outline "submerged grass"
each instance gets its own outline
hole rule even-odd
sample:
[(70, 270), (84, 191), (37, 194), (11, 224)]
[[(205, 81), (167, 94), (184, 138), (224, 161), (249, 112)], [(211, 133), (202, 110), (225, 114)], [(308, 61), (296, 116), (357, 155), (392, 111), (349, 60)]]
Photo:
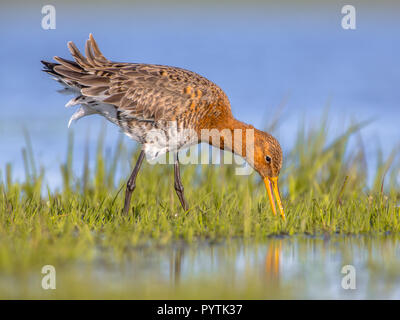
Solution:
[(122, 216), (125, 179), (118, 178), (118, 170), (130, 158), (134, 162), (138, 154), (137, 150), (128, 152), (121, 138), (111, 153), (104, 148), (104, 136), (99, 137), (94, 169), (89, 167), (89, 151), (84, 154), (82, 177), (75, 176), (73, 169), (73, 135), (69, 136), (67, 158), (60, 168), (63, 181), (61, 190), (51, 190), (44, 185), (45, 171), (37, 167), (28, 134), (26, 146), (23, 150), (26, 177), (23, 182), (14, 181), (10, 163), (1, 177), (0, 190), (0, 269), (3, 274), (27, 271), (45, 264), (65, 264), (98, 259), (98, 253), (112, 249), (112, 262), (124, 256), (129, 248), (145, 244), (150, 240), (160, 245), (179, 239), (189, 243), (200, 240), (215, 241), (237, 237), (262, 239), (272, 235), (317, 234), (369, 234), (398, 233), (400, 229), (400, 199), (399, 178), (400, 166), (395, 149), (386, 160), (378, 152), (376, 175), (371, 186), (367, 182), (366, 156), (360, 139), (357, 150), (349, 150), (349, 140), (352, 136), (359, 137), (359, 131), (363, 124), (352, 125), (340, 136), (329, 143), (324, 123), (318, 128), (300, 129), (294, 148), (285, 156), (285, 166), (281, 174), (280, 183), (287, 220), (283, 221), (272, 214), (261, 180), (254, 174), (247, 176), (237, 176), (233, 165), (195, 165), (182, 166), (182, 177), (190, 210), (183, 213), (173, 187), (173, 165), (143, 165), (132, 200), (132, 210), (128, 216)]

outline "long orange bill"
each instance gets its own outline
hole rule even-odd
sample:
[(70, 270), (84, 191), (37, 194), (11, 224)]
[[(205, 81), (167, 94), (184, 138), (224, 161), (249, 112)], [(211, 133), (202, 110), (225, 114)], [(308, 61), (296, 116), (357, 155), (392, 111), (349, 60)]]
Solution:
[(280, 196), (278, 185), (278, 177), (268, 178), (268, 177), (264, 179), (264, 181), (267, 191), (271, 207), (274, 214), (275, 216), (276, 214), (276, 210), (275, 203), (273, 195), (274, 194), (282, 219), (285, 220), (285, 216)]
[(272, 186), (271, 183), (268, 178), (265, 178), (264, 181), (267, 191), (270, 203), (274, 216), (276, 216), (276, 211), (275, 202), (273, 196)]

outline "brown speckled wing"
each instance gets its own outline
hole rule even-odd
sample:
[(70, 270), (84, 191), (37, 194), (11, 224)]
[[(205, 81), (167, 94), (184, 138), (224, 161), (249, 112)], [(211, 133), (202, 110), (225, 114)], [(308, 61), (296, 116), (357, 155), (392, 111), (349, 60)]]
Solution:
[(116, 78), (111, 77), (110, 91), (110, 99), (104, 102), (120, 100), (115, 105), (117, 106), (121, 117), (133, 118), (143, 120), (176, 120), (191, 107), (206, 105), (212, 102), (216, 97), (216, 91), (213, 91), (209, 81), (200, 76), (188, 71), (176, 68), (164, 66), (136, 64), (132, 64), (120, 69)]
[[(82, 95), (90, 97), (97, 101), (112, 104), (118, 109), (118, 116), (122, 119), (133, 119), (145, 121), (172, 120), (181, 120), (185, 122), (196, 120), (196, 116), (202, 116), (211, 105), (221, 96), (227, 100), (226, 96), (220, 88), (212, 82), (193, 72), (179, 68), (159, 65), (112, 62), (104, 57), (91, 34), (85, 45), (85, 56), (82, 55), (73, 43), (69, 41), (68, 46), (75, 61), (71, 61), (56, 57), (54, 58), (61, 64), (54, 66), (54, 71), (65, 78), (76, 87), (80, 89)], [(181, 119), (185, 116), (191, 119)], [(187, 115), (192, 111), (190, 117)]]

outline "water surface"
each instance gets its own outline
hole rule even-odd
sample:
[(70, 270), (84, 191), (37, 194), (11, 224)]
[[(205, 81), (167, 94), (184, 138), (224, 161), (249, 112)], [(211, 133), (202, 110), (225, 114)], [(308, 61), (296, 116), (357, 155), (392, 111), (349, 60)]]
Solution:
[[(400, 299), (400, 250), (398, 237), (389, 235), (377, 237), (355, 236), (311, 237), (303, 236), (270, 238), (265, 241), (244, 240), (236, 239), (212, 243), (195, 243), (190, 245), (180, 242), (164, 246), (150, 244), (125, 250), (121, 257), (112, 252), (100, 250), (96, 253), (93, 263), (81, 262), (72, 266), (54, 265), (57, 271), (57, 289), (53, 291), (42, 290), (40, 286), (41, 278), (36, 275), (1, 278), (0, 282), (7, 291), (0, 291), (3, 297), (12, 298), (38, 297), (47, 298), (111, 298), (172, 299), (176, 298), (191, 299), (349, 299)], [(342, 268), (349, 265), (354, 267), (354, 288), (343, 287), (342, 283), (349, 272)]]

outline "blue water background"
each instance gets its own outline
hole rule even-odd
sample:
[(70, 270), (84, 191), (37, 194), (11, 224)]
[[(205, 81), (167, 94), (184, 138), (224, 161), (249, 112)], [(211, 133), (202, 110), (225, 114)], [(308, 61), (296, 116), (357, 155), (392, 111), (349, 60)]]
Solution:
[[(309, 6), (293, 5), (190, 5), (170, 6), (134, 4), (70, 4), (55, 1), (57, 22), (56, 30), (42, 30), (41, 25), (41, 4), (3, 5), (0, 14), (0, 88), (1, 96), (0, 111), (0, 170), (4, 173), (5, 163), (12, 163), (14, 176), (22, 181), (24, 174), (21, 150), (25, 145), (23, 128), (27, 128), (32, 140), (34, 153), (38, 163), (46, 168), (46, 181), (52, 188), (61, 184), (60, 164), (65, 160), (68, 134), (67, 124), (73, 110), (63, 108), (69, 97), (57, 94), (58, 84), (41, 71), (40, 59), (51, 60), (53, 56), (70, 57), (65, 43), (71, 39), (82, 49), (88, 34), (92, 32), (105, 55), (112, 60), (164, 64), (182, 67), (202, 74), (222, 87), (230, 99), (234, 116), (262, 129), (281, 104), (285, 106), (282, 115), (284, 120), (275, 133), (286, 153), (294, 143), (299, 124), (304, 120), (310, 125), (315, 124), (329, 106), (330, 137), (334, 137), (353, 121), (375, 120), (362, 131), (370, 167), (369, 172), (373, 176), (376, 147), (380, 143), (386, 155), (399, 144), (400, 94), (400, 23), (398, 6), (372, 7), (367, 3), (360, 2), (357, 6), (357, 30), (344, 30), (341, 26), (341, 2)], [(84, 145), (88, 135), (92, 149), (102, 126), (102, 117), (95, 116), (82, 119), (73, 125), (77, 171), (82, 169)], [(106, 146), (113, 147), (119, 134), (118, 128), (110, 124), (107, 128)]]

